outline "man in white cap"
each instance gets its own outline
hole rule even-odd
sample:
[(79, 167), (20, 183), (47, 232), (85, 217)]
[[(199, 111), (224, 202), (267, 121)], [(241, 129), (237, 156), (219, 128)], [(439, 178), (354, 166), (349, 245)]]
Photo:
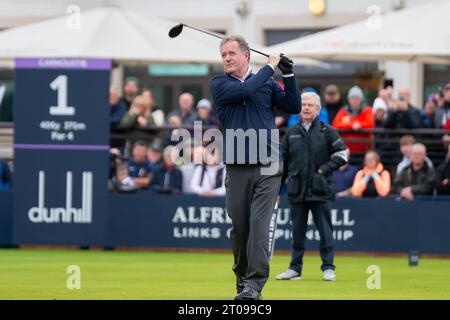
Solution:
[(378, 91), (378, 96), (374, 101), (372, 110), (375, 116), (375, 126), (378, 127), (383, 127), (384, 125), (384, 120), (385, 120), (387, 116), (389, 96), (389, 91), (386, 89), (382, 89)]

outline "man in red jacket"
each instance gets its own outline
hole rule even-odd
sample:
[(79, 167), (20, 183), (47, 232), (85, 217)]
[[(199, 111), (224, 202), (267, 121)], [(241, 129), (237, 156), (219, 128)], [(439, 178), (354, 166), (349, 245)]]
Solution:
[[(364, 96), (362, 91), (358, 86), (354, 86), (349, 90), (347, 98), (349, 103), (340, 109), (332, 123), (335, 128), (340, 129), (354, 130), (356, 133), (345, 133), (341, 135), (344, 140), (348, 139), (363, 138), (372, 138), (372, 134), (364, 133), (357, 133), (361, 129), (367, 129), (374, 128), (374, 123), (375, 121), (373, 113), (370, 106), (367, 106), (364, 102)], [(362, 154), (371, 148), (371, 142), (348, 142), (347, 145), (352, 154)]]

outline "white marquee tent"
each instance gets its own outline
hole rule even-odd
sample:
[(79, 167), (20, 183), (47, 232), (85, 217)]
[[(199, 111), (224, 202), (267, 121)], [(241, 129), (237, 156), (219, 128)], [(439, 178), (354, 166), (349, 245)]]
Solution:
[(339, 27), (282, 43), (269, 47), (270, 52), (283, 52), (291, 58), (308, 57), (318, 59), (351, 60), (395, 60), (450, 64), (450, 29), (449, 25), (450, 11), (450, 0), (435, 0), (398, 11), (390, 12), (378, 17), (372, 16), (366, 20)]
[[(0, 32), (0, 60), (11, 60), (17, 57), (72, 57), (95, 58), (110, 58), (116, 61), (134, 63), (198, 63), (219, 64), (221, 61), (218, 46), (221, 40), (184, 27), (182, 34), (176, 38), (168, 38), (168, 31), (178, 23), (164, 19), (155, 17), (147, 18), (141, 15), (122, 8), (112, 7), (102, 7), (80, 13), (79, 28), (72, 16), (68, 15), (5, 30)], [(296, 63), (318, 66), (327, 65), (311, 59), (298, 59)], [(253, 61), (259, 63), (264, 63), (266, 58), (252, 53)]]

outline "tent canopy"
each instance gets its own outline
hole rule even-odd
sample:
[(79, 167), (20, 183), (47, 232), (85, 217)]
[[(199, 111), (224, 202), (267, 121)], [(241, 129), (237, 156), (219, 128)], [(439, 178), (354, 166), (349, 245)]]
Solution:
[(319, 59), (350, 60), (389, 60), (420, 61), (430, 63), (437, 63), (450, 64), (450, 29), (449, 25), (450, 1), (446, 0), (439, 0), (401, 10), (388, 13), (380, 16), (379, 22), (375, 20), (365, 20), (275, 45), (268, 48), (272, 52), (283, 52), (287, 55), (294, 58), (303, 57), (309, 57)]
[[(115, 7), (103, 7), (83, 12), (82, 11), (80, 29), (70, 29), (69, 15), (6, 30), (0, 32), (0, 60), (10, 60), (16, 57), (72, 57), (95, 58), (107, 58), (122, 62), (133, 63), (195, 63), (222, 64), (218, 49), (220, 40), (184, 27), (182, 34), (175, 38), (168, 38), (168, 32), (177, 22), (155, 17), (145, 17), (128, 10)], [(326, 66), (326, 64), (310, 59), (298, 59), (296, 63), (317, 66)], [(266, 63), (267, 58), (252, 53), (252, 61), (258, 64)]]
[(156, 63), (220, 63), (220, 57), (218, 53), (218, 42), (208, 37), (199, 38), (192, 30), (184, 30), (182, 36), (172, 39), (168, 37), (168, 30), (177, 23), (154, 17), (148, 19), (129, 11), (113, 7), (107, 7), (86, 11), (81, 14), (81, 24), (79, 29), (71, 29), (68, 15), (7, 30), (0, 32), (0, 59), (11, 59), (15, 57), (34, 57), (38, 56), (55, 57), (109, 58), (120, 61)]

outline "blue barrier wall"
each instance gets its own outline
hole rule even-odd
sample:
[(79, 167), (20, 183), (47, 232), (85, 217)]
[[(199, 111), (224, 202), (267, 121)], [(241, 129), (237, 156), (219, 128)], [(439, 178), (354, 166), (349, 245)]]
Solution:
[(11, 245), (12, 240), (12, 192), (8, 191), (0, 190), (0, 246), (6, 246)]
[[(224, 198), (203, 198), (192, 195), (182, 195), (174, 197), (168, 195), (150, 194), (109, 194), (108, 199), (109, 209), (107, 220), (105, 246), (153, 247), (168, 248), (230, 248), (229, 231), (231, 227), (230, 221), (226, 215)], [(411, 250), (417, 250), (423, 253), (450, 254), (450, 202), (413, 201), (409, 202), (392, 199), (340, 199), (332, 204), (332, 217), (335, 230), (336, 247), (338, 251), (371, 252), (407, 252)], [(290, 229), (290, 208), (285, 198), (279, 210), (275, 249), (290, 249), (291, 234)], [(1, 212), (0, 219), (1, 241), (11, 237), (11, 192), (0, 193)], [(319, 238), (312, 221), (307, 234), (308, 240), (307, 249), (312, 250), (318, 248)], [(68, 244), (63, 237), (48, 244), (61, 245)]]
[[(392, 199), (340, 199), (332, 204), (332, 218), (334, 226), (337, 250), (361, 252), (407, 252), (411, 250), (418, 250), (423, 253), (437, 253), (446, 254), (450, 253), (450, 202), (439, 202), (421, 201), (409, 202)], [(179, 196), (175, 198), (158, 195), (112, 195), (110, 199), (111, 207), (108, 232), (108, 244), (112, 246), (144, 246), (149, 247), (230, 248), (228, 233), (231, 226), (225, 212), (223, 198), (206, 199), (195, 196)], [(284, 200), (279, 210), (275, 249), (290, 249), (291, 238), (290, 225), (290, 211), (288, 203)], [(318, 248), (319, 236), (311, 220), (307, 236), (308, 240), (307, 249)]]

